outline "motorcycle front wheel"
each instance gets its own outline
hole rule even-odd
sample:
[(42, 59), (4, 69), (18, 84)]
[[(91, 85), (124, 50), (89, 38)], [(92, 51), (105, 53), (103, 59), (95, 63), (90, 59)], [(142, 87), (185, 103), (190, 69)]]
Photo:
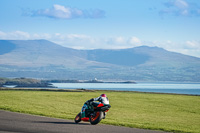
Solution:
[(79, 123), (81, 120), (81, 113), (77, 114), (77, 115), (74, 120), (75, 120), (75, 123)]
[(89, 118), (90, 123), (93, 125), (97, 124), (101, 121), (103, 116), (103, 112), (102, 111), (99, 111), (95, 112), (95, 115), (91, 115)]

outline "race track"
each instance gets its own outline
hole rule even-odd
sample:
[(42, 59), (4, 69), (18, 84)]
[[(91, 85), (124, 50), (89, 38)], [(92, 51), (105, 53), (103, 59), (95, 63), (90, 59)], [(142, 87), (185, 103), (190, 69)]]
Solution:
[(132, 128), (122, 127), (107, 125), (100, 124), (96, 125), (90, 125), (90, 124), (86, 122), (82, 122), (78, 124), (75, 124), (74, 121), (68, 120), (59, 119), (44, 117), (32, 115), (18, 113), (0, 110), (0, 133), (165, 133), (161, 131), (155, 131), (139, 129)]

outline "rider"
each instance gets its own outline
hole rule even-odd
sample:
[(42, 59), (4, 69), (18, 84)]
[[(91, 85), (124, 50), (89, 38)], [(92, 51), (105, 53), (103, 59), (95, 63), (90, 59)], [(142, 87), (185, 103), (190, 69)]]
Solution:
[[(104, 104), (109, 104), (109, 101), (107, 96), (105, 95), (107, 94), (101, 94), (99, 97), (95, 98), (93, 98), (85, 102), (89, 108), (89, 109), (93, 108), (90, 106), (93, 105), (93, 101), (98, 101)], [(105, 112), (104, 117), (105, 119), (106, 114)], [(87, 112), (89, 111), (91, 110), (87, 110)]]
[(99, 97), (95, 98), (93, 98), (87, 101), (88, 103), (89, 101), (89, 103), (94, 101), (98, 101), (104, 104), (109, 104), (109, 101), (107, 96), (105, 95), (107, 94), (101, 94)]

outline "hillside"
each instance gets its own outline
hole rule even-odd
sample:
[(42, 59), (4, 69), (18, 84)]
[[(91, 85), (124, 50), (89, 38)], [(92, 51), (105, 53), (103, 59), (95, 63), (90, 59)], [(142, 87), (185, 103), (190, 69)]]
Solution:
[(46, 40), (26, 40), (28, 41), (23, 40), (17, 41), (19, 40), (14, 40), (8, 41), (4, 40), (0, 40), (0, 64), (5, 65), (15, 66), (22, 67), (36, 67), (57, 66), (63, 66), (69, 68), (85, 68), (85, 67), (94, 65), (98, 64), (100, 67), (104, 63), (100, 64), (97, 62), (87, 60), (83, 58), (81, 58), (79, 51), (74, 49), (63, 47), (54, 43), (50, 42)]
[(200, 82), (200, 58), (185, 55), (173, 52), (168, 51), (164, 49), (157, 47), (152, 47), (142, 46), (128, 49), (112, 50), (97, 49), (95, 50), (79, 50), (63, 47), (59, 45), (46, 40), (0, 40), (0, 77), (26, 77), (37, 78), (60, 79), (83, 79), (87, 80), (96, 78), (100, 79), (119, 80), (151, 81), (181, 81)]

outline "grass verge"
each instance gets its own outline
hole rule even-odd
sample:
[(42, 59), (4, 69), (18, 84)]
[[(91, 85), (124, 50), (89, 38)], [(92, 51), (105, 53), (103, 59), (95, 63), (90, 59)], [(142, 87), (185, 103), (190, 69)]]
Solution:
[(72, 119), (79, 113), (84, 102), (89, 99), (98, 96), (102, 93), (106, 93), (110, 99), (110, 103), (112, 107), (108, 113), (107, 118), (102, 120), (101, 123), (122, 126), (147, 129), (168, 131), (177, 132), (183, 132), (200, 133), (200, 97), (198, 96), (175, 95), (165, 94), (136, 93), (132, 92), (99, 91), (89, 92), (70, 92), (48, 91), (41, 91), (9, 90), (0, 90), (0, 109), (5, 110), (24, 113), (53, 117), (57, 118)]

